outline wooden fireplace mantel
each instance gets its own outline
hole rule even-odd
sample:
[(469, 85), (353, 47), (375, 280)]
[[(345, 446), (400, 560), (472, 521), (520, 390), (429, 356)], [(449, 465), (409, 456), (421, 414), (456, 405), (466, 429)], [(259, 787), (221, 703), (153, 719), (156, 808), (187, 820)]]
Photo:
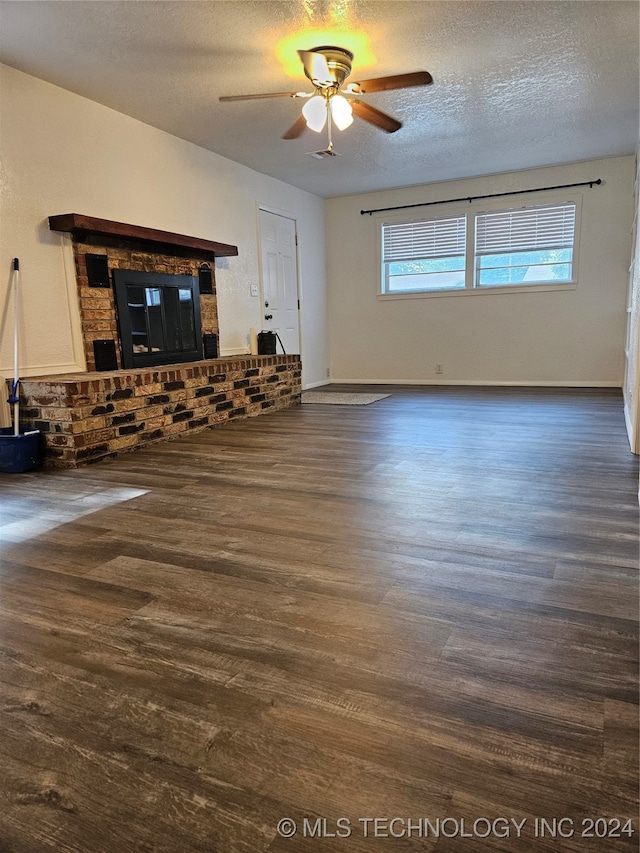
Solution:
[(148, 246), (157, 251), (167, 252), (177, 248), (193, 250), (199, 254), (212, 257), (238, 256), (237, 246), (169, 232), (71, 213), (52, 216), (48, 217), (50, 230), (70, 232), (78, 242), (85, 242), (89, 236), (117, 238)]

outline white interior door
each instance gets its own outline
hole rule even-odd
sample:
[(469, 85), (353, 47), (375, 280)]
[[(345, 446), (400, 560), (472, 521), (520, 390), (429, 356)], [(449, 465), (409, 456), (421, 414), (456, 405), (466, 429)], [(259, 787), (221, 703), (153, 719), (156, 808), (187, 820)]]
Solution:
[(295, 220), (264, 210), (259, 210), (262, 284), (262, 328), (277, 332), (287, 354), (300, 353), (299, 326), (299, 308), (297, 264), (296, 229)]

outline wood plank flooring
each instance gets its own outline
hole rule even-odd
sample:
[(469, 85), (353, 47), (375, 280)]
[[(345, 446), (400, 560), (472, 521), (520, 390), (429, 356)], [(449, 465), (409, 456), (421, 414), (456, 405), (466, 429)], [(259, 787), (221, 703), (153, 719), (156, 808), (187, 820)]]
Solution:
[[(392, 394), (369, 406), (305, 406), (237, 422), (74, 471), (52, 471), (0, 477), (0, 853), (312, 853), (373, 851), (621, 853), (638, 850), (638, 464), (627, 448), (620, 393), (610, 391), (334, 386), (338, 389)], [(289, 839), (276, 830), (283, 817), (296, 821), (297, 834)], [(616, 828), (630, 818), (634, 835), (621, 834)]]

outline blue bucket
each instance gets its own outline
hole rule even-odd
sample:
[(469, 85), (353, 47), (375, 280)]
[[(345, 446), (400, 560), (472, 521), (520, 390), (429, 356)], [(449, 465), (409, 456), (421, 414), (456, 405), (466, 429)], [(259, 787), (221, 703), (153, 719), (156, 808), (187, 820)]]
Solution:
[(13, 435), (13, 428), (1, 428), (0, 433), (0, 473), (22, 473), (34, 470), (40, 466), (40, 430), (35, 430)]

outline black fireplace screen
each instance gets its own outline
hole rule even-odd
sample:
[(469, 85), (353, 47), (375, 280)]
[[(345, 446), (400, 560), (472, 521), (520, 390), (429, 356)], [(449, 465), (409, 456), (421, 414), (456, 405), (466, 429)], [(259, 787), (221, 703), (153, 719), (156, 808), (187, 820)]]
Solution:
[(171, 275), (125, 270), (113, 270), (120, 333), (123, 368), (141, 367), (190, 361), (202, 359), (202, 341), (198, 279), (194, 276)]

